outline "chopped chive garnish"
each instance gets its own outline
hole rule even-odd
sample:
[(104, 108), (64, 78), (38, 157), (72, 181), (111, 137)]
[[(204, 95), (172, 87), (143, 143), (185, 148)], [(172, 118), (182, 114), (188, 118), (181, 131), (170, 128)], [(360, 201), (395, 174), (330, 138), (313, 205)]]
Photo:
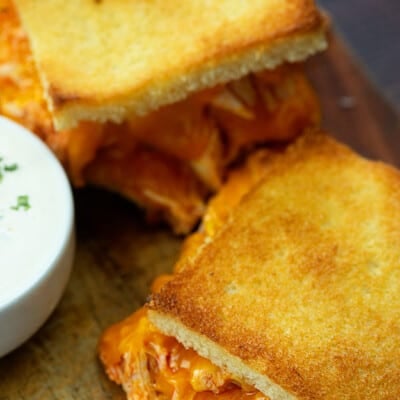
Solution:
[(18, 164), (14, 163), (13, 164), (9, 164), (4, 166), (4, 171), (10, 172), (15, 171), (18, 169)]
[(15, 210), (24, 209), (26, 212), (31, 207), (29, 203), (29, 196), (25, 195), (21, 195), (17, 197), (17, 203), (16, 205), (11, 207), (11, 209)]

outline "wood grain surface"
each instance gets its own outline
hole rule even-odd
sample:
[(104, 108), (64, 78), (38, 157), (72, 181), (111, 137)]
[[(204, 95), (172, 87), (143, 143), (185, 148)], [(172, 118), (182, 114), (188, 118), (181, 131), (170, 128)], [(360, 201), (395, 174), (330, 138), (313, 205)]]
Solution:
[[(84, 190), (76, 194), (78, 244), (75, 264), (70, 283), (62, 300), (55, 312), (35, 336), (19, 349), (0, 360), (0, 400), (65, 400), (75, 399), (84, 400), (125, 399), (122, 391), (105, 377), (96, 355), (96, 344), (101, 333), (106, 327), (128, 315), (145, 301), (152, 279), (161, 272), (170, 271), (177, 256), (181, 240), (171, 234), (165, 227), (147, 227), (139, 211), (132, 205), (113, 195), (94, 190)], [(308, 65), (308, 71), (320, 95), (325, 117), (324, 126), (337, 137), (368, 157), (382, 160), (400, 166), (400, 128), (398, 116), (381, 97), (378, 90), (367, 81), (361, 69), (351, 58), (341, 42), (333, 39), (329, 51), (314, 58)]]
[(319, 95), (324, 116), (324, 125), (334, 136), (365, 156), (374, 159), (382, 160), (400, 167), (400, 122), (399, 115), (380, 94), (379, 89), (371, 84), (367, 79), (360, 65), (352, 58), (342, 42), (332, 36), (330, 40), (329, 51), (313, 58), (308, 64), (308, 75), (314, 83)]
[(400, 0), (318, 0), (318, 4), (327, 10), (336, 26), (359, 58), (364, 62), (369, 76), (379, 85), (380, 89), (392, 102), (393, 106), (400, 110), (400, 41), (395, 39), (400, 37)]

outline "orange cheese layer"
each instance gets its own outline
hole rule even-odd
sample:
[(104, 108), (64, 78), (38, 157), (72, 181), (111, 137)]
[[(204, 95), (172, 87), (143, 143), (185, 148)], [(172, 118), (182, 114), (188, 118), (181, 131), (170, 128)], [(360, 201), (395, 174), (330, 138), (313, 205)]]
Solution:
[(195, 351), (185, 348), (173, 338), (163, 335), (148, 320), (146, 310), (142, 308), (127, 319), (111, 327), (104, 333), (99, 346), (99, 354), (110, 379), (123, 386), (129, 400), (137, 400), (161, 398), (168, 398), (176, 400), (267, 400), (268, 398), (255, 389), (239, 382), (227, 372), (214, 365), (206, 359), (198, 355)]

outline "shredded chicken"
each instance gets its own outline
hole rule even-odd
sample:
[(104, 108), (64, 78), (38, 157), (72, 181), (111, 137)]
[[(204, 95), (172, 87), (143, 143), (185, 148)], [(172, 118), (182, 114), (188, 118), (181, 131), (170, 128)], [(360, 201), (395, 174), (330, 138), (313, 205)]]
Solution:
[(208, 360), (200, 356), (193, 350), (184, 348), (176, 339), (164, 335), (153, 326), (148, 319), (146, 309), (141, 309), (124, 321), (109, 328), (102, 337), (99, 348), (100, 356), (109, 378), (122, 386), (127, 395), (128, 400), (170, 399), (177, 400), (268, 400), (268, 398), (256, 389), (246, 384), (242, 383), (228, 372), (214, 365)]

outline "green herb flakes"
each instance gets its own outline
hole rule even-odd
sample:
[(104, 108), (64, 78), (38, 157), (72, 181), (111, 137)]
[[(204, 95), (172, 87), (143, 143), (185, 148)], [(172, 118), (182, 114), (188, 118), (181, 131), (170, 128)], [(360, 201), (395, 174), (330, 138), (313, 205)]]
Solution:
[(13, 164), (9, 164), (4, 166), (4, 171), (8, 172), (12, 172), (17, 170), (18, 168), (18, 164), (14, 163)]
[(30, 205), (29, 200), (29, 196), (25, 195), (21, 195), (17, 197), (17, 203), (16, 205), (11, 207), (11, 209), (17, 211), (21, 209), (22, 209), (25, 211), (29, 210), (31, 206)]

